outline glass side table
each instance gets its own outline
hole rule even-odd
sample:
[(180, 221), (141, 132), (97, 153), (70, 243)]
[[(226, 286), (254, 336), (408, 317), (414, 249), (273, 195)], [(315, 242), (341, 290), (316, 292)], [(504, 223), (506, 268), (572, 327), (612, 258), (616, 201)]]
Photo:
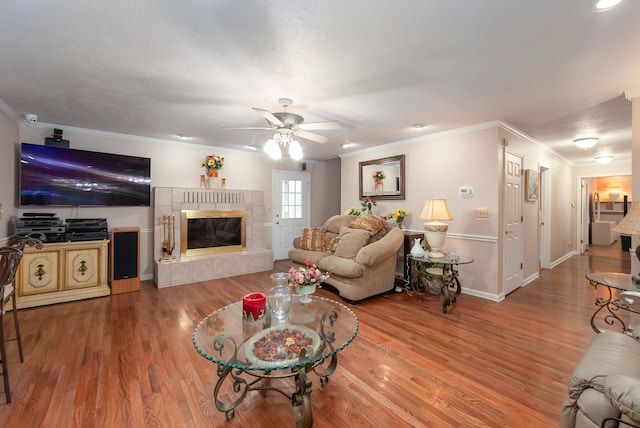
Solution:
[(434, 281), (440, 281), (439, 291), (443, 314), (447, 312), (451, 303), (455, 303), (461, 291), (460, 283), (456, 266), (460, 265), (473, 263), (474, 259), (466, 256), (459, 256), (452, 258), (446, 256), (443, 258), (430, 258), (426, 254), (421, 257), (407, 255), (407, 266), (410, 273), (409, 282), (412, 291), (416, 296), (418, 300), (422, 300), (422, 295), (429, 294), (429, 290)]
[(618, 298), (614, 297), (613, 290), (622, 291), (640, 291), (640, 285), (630, 274), (606, 272), (598, 272), (594, 273), (587, 273), (585, 276), (594, 287), (603, 286), (607, 292), (604, 297), (597, 296), (595, 302), (597, 308), (591, 318), (591, 323), (592, 329), (599, 334), (602, 330), (596, 326), (598, 315), (602, 313), (604, 323), (609, 326), (616, 324), (620, 324), (622, 332), (628, 333), (632, 330), (619, 315), (620, 310), (637, 314), (640, 313)]

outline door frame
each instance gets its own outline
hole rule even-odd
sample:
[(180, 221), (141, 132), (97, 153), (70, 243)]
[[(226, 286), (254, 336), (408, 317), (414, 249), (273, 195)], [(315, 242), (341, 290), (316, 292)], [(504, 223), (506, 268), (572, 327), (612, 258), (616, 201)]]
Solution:
[(551, 231), (551, 192), (550, 177), (551, 171), (550, 166), (540, 162), (538, 167), (540, 174), (540, 179), (541, 187), (540, 192), (539, 221), (539, 267), (545, 269), (551, 269), (550, 253)]
[[(299, 180), (303, 182), (302, 217), (297, 227), (301, 230), (305, 227), (309, 227), (310, 223), (310, 197), (311, 177), (308, 172), (304, 172), (280, 170), (272, 170), (272, 193), (271, 228), (272, 232), (271, 237), (271, 245), (273, 260), (278, 260), (276, 250), (285, 244), (279, 241), (279, 237), (282, 237), (282, 232), (279, 225), (278, 216), (281, 211), (282, 206), (280, 203), (282, 199), (280, 196), (281, 192), (280, 182), (282, 177), (286, 176), (287, 178)], [(292, 247), (294, 236), (290, 236), (287, 244)]]

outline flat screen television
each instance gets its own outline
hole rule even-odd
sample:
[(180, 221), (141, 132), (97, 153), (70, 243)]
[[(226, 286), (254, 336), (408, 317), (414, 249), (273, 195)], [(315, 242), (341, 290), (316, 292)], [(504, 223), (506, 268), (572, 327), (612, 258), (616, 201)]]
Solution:
[(20, 206), (150, 206), (150, 158), (88, 151), (34, 144), (22, 143), (20, 158)]

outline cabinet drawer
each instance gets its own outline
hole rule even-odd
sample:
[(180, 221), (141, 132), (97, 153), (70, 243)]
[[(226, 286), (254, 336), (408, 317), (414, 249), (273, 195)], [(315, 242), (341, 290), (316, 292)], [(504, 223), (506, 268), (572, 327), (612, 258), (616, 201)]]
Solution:
[(59, 270), (59, 251), (54, 251), (41, 250), (36, 253), (24, 253), (18, 273), (18, 296), (25, 296), (50, 293), (60, 291)]

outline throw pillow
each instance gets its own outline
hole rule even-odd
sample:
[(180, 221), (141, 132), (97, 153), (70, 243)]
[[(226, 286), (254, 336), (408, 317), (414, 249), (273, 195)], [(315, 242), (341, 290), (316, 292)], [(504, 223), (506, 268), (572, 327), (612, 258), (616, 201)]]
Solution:
[(377, 233), (381, 229), (385, 226), (386, 222), (385, 220), (377, 216), (369, 214), (366, 214), (359, 216), (351, 222), (349, 223), (348, 227), (354, 229), (361, 229), (369, 231), (372, 235)]
[(371, 235), (368, 231), (361, 229), (355, 229), (346, 227), (342, 227), (339, 235), (337, 239), (337, 244), (334, 255), (339, 257), (355, 259), (358, 252), (367, 242)]
[(325, 227), (320, 227), (318, 228), (304, 228), (302, 232), (300, 245), (302, 249), (306, 250), (319, 251), (325, 251)]

